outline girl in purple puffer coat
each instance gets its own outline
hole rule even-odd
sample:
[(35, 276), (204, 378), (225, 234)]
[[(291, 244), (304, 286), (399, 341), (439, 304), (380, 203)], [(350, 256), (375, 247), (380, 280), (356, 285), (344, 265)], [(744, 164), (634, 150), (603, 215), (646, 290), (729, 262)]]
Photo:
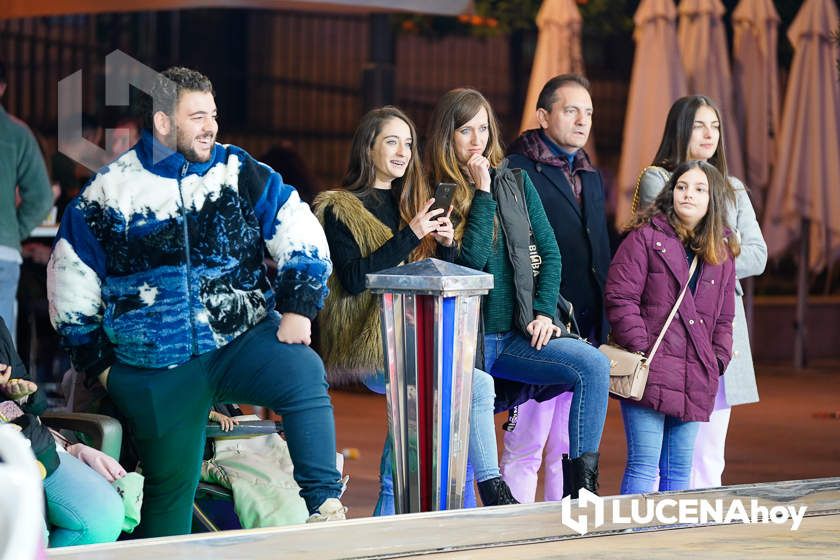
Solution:
[[(633, 352), (649, 353), (684, 285), (689, 284), (686, 294), (649, 367), (649, 378), (641, 401), (621, 400), (621, 406), (627, 442), (628, 455), (621, 487), (621, 494), (651, 492), (659, 475), (659, 491), (688, 489), (694, 443), (699, 423), (707, 421), (713, 408), (718, 382), (731, 357), (735, 288), (734, 257), (740, 252), (737, 241), (726, 229), (724, 216), (727, 199), (731, 194), (722, 176), (713, 166), (701, 161), (688, 161), (677, 167), (668, 183), (648, 210), (636, 218), (610, 266), (605, 292), (607, 317), (612, 327), (613, 342)], [(696, 258), (698, 262), (693, 275), (689, 278), (690, 263)]]

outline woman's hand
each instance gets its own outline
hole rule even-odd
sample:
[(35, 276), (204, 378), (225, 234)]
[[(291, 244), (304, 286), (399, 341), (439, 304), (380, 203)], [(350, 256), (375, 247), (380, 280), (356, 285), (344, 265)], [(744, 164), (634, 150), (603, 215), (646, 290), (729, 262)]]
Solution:
[(277, 338), (280, 342), (291, 344), (300, 344), (311, 345), (311, 321), (308, 317), (295, 313), (287, 312), (282, 314), (281, 321), (276, 334)]
[(233, 427), (239, 424), (239, 420), (236, 418), (227, 416), (216, 411), (211, 411), (209, 415), (209, 420), (220, 424), (222, 431), (227, 432), (231, 431)]
[(439, 226), (439, 216), (445, 211), (442, 209), (429, 210), (434, 202), (434, 198), (428, 200), (421, 210), (416, 214), (409, 224), (409, 226), (418, 239), (423, 239), (427, 234), (435, 232)]
[(481, 154), (474, 154), (467, 162), (467, 167), (473, 180), (477, 189), (487, 192), (490, 192), (491, 180), (489, 171), (491, 166), (489, 160)]
[(454, 227), (451, 221), (450, 217), (452, 210), (451, 206), (449, 210), (444, 217), (437, 218), (438, 226), (433, 235), (437, 243), (445, 247), (451, 247), (454, 242)]
[(14, 379), (0, 385), (0, 390), (7, 395), (9, 399), (17, 401), (37, 392), (37, 385), (32, 381), (21, 379)]
[(530, 322), (527, 328), (528, 333), (531, 334), (531, 346), (539, 351), (549, 342), (553, 335), (560, 333), (560, 329), (554, 325), (551, 318), (543, 315), (538, 315), (534, 320)]
[(67, 452), (87, 465), (111, 483), (126, 476), (127, 473), (123, 467), (114, 459), (100, 451), (80, 443), (76, 443), (66, 447)]
[(12, 400), (20, 400), (37, 391), (37, 386), (34, 382), (22, 379), (11, 379), (11, 375), (13, 369), (11, 365), (4, 364), (0, 364), (0, 392), (4, 393), (6, 397)]

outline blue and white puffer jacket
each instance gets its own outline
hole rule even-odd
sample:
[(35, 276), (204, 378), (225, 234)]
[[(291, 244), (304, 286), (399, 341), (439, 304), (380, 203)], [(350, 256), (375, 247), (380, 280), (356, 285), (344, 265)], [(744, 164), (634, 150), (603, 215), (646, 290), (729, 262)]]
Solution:
[[(209, 162), (194, 163), (164, 147), (145, 130), (139, 143), (96, 175), (65, 212), (48, 267), (48, 293), (51, 319), (76, 368), (94, 377), (116, 361), (141, 368), (162, 368), (184, 363), (190, 358), (224, 346), (264, 318), (273, 309), (314, 317), (324, 303), (331, 266), (326, 239), (320, 224), (292, 186), (284, 184), (280, 175), (236, 146), (217, 144)], [(262, 262), (266, 247), (279, 266), (273, 291)]]

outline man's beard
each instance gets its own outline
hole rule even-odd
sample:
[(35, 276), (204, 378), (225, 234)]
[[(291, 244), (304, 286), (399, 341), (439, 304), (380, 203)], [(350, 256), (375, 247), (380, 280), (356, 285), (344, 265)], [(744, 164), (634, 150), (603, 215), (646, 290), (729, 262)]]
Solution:
[[(202, 156), (192, 148), (193, 141), (207, 135), (198, 136), (190, 138), (178, 133), (177, 142), (177, 151), (181, 153), (189, 162), (206, 162), (212, 157), (213, 151), (212, 148), (206, 156)], [(214, 142), (215, 140), (215, 135), (210, 135)]]

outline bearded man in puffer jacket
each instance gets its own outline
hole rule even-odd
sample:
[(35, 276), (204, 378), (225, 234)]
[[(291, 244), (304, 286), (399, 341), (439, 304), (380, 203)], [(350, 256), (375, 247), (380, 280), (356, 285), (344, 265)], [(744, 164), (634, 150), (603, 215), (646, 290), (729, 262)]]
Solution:
[[(267, 406), (282, 415), (296, 479), (313, 521), (344, 518), (345, 509), (337, 499), (342, 488), (335, 462), (335, 428), (323, 365), (310, 344), (311, 322), (324, 303), (331, 267), (326, 240), (320, 225), (293, 187), (283, 183), (281, 176), (238, 147), (214, 142), (219, 127), (211, 80), (196, 71), (175, 66), (158, 75), (144, 115), (144, 129), (138, 143), (96, 174), (64, 214), (47, 271), (51, 319), (76, 369), (104, 385), (133, 433), (146, 480), (140, 536), (158, 536), (190, 533), (192, 500), (198, 481), (204, 446), (204, 430), (212, 403), (235, 402)], [(279, 266), (273, 289), (262, 262), (265, 247)]]

